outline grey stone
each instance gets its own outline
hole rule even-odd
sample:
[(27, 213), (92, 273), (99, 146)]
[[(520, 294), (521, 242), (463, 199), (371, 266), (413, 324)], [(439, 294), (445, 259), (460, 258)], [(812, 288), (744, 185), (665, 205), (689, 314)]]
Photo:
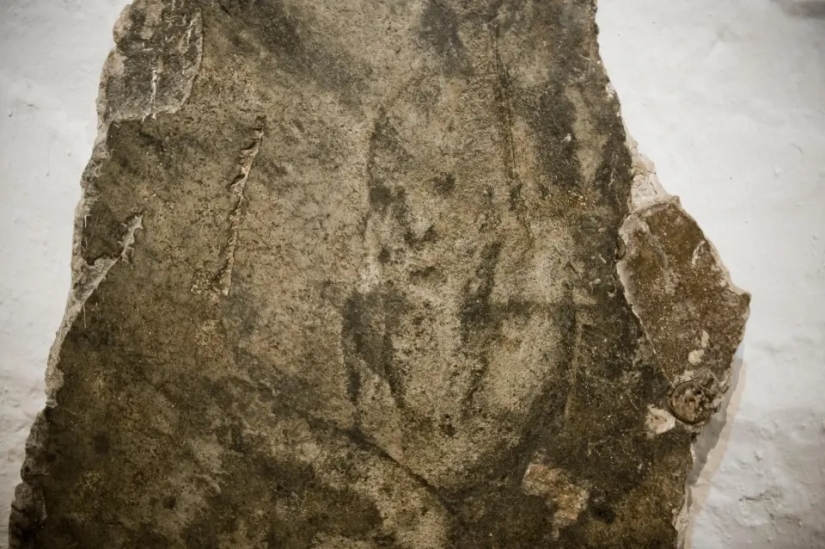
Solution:
[(732, 286), (713, 248), (676, 201), (657, 188), (650, 169), (627, 141), (615, 97), (599, 60), (593, 1), (369, 0), (136, 0), (119, 21), (100, 89), (100, 136), (84, 178), (74, 249), (74, 289), (48, 367), (49, 402), (33, 429), (11, 518), (12, 548), (585, 548), (676, 547), (691, 465), (691, 443), (728, 391), (731, 359), (742, 335), (750, 297)]

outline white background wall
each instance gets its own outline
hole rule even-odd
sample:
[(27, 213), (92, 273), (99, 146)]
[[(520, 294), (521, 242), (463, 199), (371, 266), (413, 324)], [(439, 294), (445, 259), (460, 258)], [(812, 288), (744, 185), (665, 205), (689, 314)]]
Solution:
[[(728, 424), (703, 481), (707, 495), (693, 518), (693, 549), (786, 548), (825, 548), (825, 191), (825, 1), (814, 0), (601, 0), (598, 18), (603, 59), (623, 105), (624, 119), (641, 150), (656, 163), (663, 186), (680, 197), (718, 248), (736, 283), (754, 295), (744, 346), (744, 369), (730, 410), (735, 420)], [(73, 210), (79, 198), (79, 180), (96, 133), (95, 100), (100, 69), (112, 42), (111, 27), (127, 0), (0, 0), (0, 547), (5, 547), (8, 506), (18, 474), (29, 424), (44, 402), (42, 381), (48, 350), (61, 318), (68, 289)]]

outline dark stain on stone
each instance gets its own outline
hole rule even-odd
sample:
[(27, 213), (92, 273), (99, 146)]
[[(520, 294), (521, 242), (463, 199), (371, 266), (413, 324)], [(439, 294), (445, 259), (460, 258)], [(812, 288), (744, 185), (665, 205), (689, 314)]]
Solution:
[(236, 46), (243, 47), (241, 36), (252, 34), (257, 42), (276, 57), (278, 63), (272, 68), (286, 71), (289, 75), (310, 79), (329, 91), (336, 93), (343, 103), (354, 106), (358, 104), (370, 72), (368, 65), (358, 62), (340, 48), (332, 48), (313, 32), (313, 27), (305, 10), (297, 8), (293, 4), (276, 0), (259, 1), (255, 0), (220, 0), (220, 9), (237, 23)]
[(137, 532), (135, 547), (139, 547), (149, 549), (166, 549), (172, 546), (172, 544), (168, 538), (155, 531), (151, 525), (143, 523), (140, 527)]
[(579, 167), (575, 152), (577, 144), (573, 134), (574, 109), (565, 97), (559, 84), (550, 83), (548, 88), (535, 97), (523, 99), (523, 110), (531, 109), (534, 115), (525, 118), (538, 136), (541, 143), (539, 159), (551, 185), (567, 189), (577, 188), (581, 185)]
[(597, 520), (605, 523), (610, 524), (616, 519), (616, 515), (615, 511), (608, 501), (608, 499), (603, 490), (597, 489), (592, 492), (588, 502), (588, 506), (591, 510), (592, 516)]
[(502, 319), (496, 315), (490, 299), (495, 283), (495, 272), (501, 250), (501, 243), (487, 244), (482, 252), (480, 263), (476, 269), (475, 278), (466, 283), (463, 303), (460, 315), (461, 338), (464, 351), (476, 364), (472, 371), (469, 389), (464, 397), (464, 414), (470, 413), (474, 396), (486, 374), (489, 364), (488, 352), (492, 341), (497, 337)]
[(95, 451), (99, 454), (107, 454), (110, 449), (110, 444), (108, 436), (104, 433), (97, 433), (93, 438), (93, 443)]
[(412, 269), (409, 273), (410, 280), (416, 282), (423, 282), (432, 279), (437, 276), (438, 272), (437, 268), (431, 265), (423, 268), (418, 268)]
[(420, 36), (431, 45), (434, 51), (439, 55), (448, 74), (465, 73), (471, 69), (467, 59), (464, 46), (459, 36), (459, 20), (455, 12), (450, 6), (448, 0), (426, 0), (420, 23)]
[(481, 260), (475, 272), (475, 279), (467, 281), (464, 302), (461, 312), (462, 338), (466, 345), (472, 337), (472, 333), (481, 331), (496, 320), (490, 316), (492, 309), (489, 299), (495, 284), (495, 272), (501, 250), (501, 243), (487, 244), (481, 254)]
[(454, 437), (456, 433), (456, 430), (451, 420), (451, 416), (448, 414), (444, 414), (441, 419), (440, 425), (440, 429), (449, 437)]
[(377, 257), (378, 261), (382, 264), (386, 264), (390, 262), (392, 257), (391, 252), (387, 247), (382, 247)]
[(371, 207), (381, 211), (385, 210), (387, 207), (391, 206), (395, 199), (395, 197), (392, 191), (382, 183), (376, 181), (369, 187), (369, 200)]
[(502, 159), (509, 188), (510, 211), (519, 211), (524, 209), (524, 204), (521, 195), (522, 184), (519, 179), (516, 147), (513, 132), (513, 127), (515, 122), (513, 108), (513, 90), (510, 76), (503, 62), (499, 49), (499, 36), (500, 30), (497, 24), (493, 23), (490, 29), (490, 40), (492, 44), (494, 75), (495, 107), (499, 125), (499, 130), (502, 141), (501, 151)]
[[(463, 521), (451, 533), (451, 547), (458, 549), (471, 549), (480, 547), (493, 548), (533, 549), (539, 547), (554, 547), (552, 532), (552, 514), (543, 499), (524, 494), (512, 478), (505, 478), (493, 483), (494, 487), (484, 494), (480, 494), (469, 500), (464, 512)], [(485, 511), (474, 516), (469, 512), (471, 507), (476, 507)]]
[(405, 391), (404, 374), (395, 360), (392, 338), (400, 323), (399, 319), (408, 308), (403, 296), (389, 288), (383, 291), (364, 294), (355, 293), (348, 300), (342, 312), (342, 335), (345, 358), (349, 373), (348, 392), (350, 399), (356, 404), (359, 396), (362, 379), (359, 369), (361, 361), (372, 372), (385, 381), (397, 405), (403, 408)]
[[(438, 235), (434, 227), (430, 226), (419, 236), (415, 234), (409, 227), (403, 234), (403, 238), (408, 247), (412, 249), (421, 249), (426, 245), (434, 242), (438, 240)], [(405, 218), (404, 222), (407, 226), (408, 224)]]
[(167, 496), (163, 498), (162, 505), (164, 509), (170, 510), (174, 510), (177, 504), (177, 500), (175, 496)]
[(451, 173), (443, 173), (432, 179), (431, 183), (435, 192), (442, 196), (449, 196), (452, 192), (454, 190), (456, 181), (455, 176)]
[(404, 170), (411, 157), (404, 147), (400, 136), (382, 108), (370, 137), (367, 165), (367, 183), (370, 208), (380, 213), (384, 213), (395, 203), (404, 200), (403, 189), (397, 190), (393, 189), (392, 184)]

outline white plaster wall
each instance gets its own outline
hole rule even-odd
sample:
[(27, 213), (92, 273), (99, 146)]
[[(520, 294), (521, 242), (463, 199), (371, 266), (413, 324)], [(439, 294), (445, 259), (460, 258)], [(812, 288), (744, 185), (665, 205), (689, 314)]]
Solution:
[[(693, 521), (692, 549), (786, 548), (825, 548), (825, 329), (825, 5), (818, 0), (601, 0), (599, 18), (603, 59), (622, 103), (626, 123), (644, 153), (654, 160), (665, 188), (678, 195), (719, 249), (736, 283), (753, 293), (752, 312), (744, 346), (744, 372), (730, 410), (735, 419), (729, 423), (703, 477), (704, 500)], [(69, 284), (69, 262), (73, 213), (79, 194), (78, 182), (95, 137), (95, 100), (100, 69), (112, 44), (111, 27), (127, 0), (0, 0), (0, 547), (5, 547), (8, 504), (17, 479), (28, 425), (44, 403), (42, 379), (49, 347), (61, 318)]]

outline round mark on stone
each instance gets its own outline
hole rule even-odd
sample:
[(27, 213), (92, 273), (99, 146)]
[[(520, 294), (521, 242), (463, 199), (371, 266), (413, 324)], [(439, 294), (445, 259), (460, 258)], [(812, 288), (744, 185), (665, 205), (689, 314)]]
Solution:
[(711, 399), (706, 392), (697, 381), (687, 381), (677, 386), (674, 390), (670, 397), (670, 408), (674, 415), (680, 420), (689, 424), (694, 424), (699, 423), (708, 419), (713, 411), (711, 407)]

